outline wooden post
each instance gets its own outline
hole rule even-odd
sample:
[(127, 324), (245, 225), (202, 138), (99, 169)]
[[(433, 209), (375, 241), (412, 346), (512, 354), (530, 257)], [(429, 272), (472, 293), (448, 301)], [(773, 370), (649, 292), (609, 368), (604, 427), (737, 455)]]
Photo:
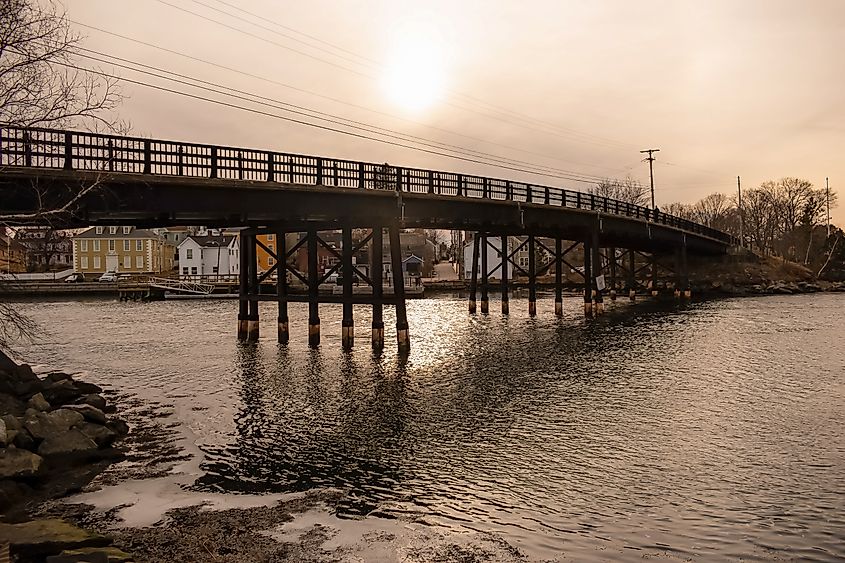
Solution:
[(636, 281), (635, 258), (635, 252), (632, 250), (628, 250), (628, 260), (629, 264), (628, 269), (628, 288), (629, 298), (633, 303), (636, 299)]
[(352, 298), (353, 284), (353, 271), (352, 266), (353, 258), (352, 251), (353, 247), (351, 226), (347, 224), (342, 227), (342, 255), (343, 297), (342, 338), (342, 347), (345, 349), (352, 349), (354, 342), (354, 327)]
[(248, 265), (249, 261), (248, 248), (248, 235), (242, 232), (239, 236), (239, 305), (237, 335), (238, 340), (245, 341), (247, 337), (248, 309)]
[(309, 315), (309, 323), (308, 332), (309, 346), (316, 347), (320, 345), (320, 329), (319, 306), (318, 300), (319, 294), (318, 252), (317, 231), (313, 227), (308, 229), (307, 233), (308, 271), (308, 293)]
[(257, 342), (259, 338), (259, 307), (258, 296), (260, 292), (260, 286), (258, 280), (258, 268), (257, 259), (256, 234), (251, 234), (248, 241), (249, 261), (248, 267), (249, 271), (249, 298), (248, 302), (249, 308), (247, 328), (247, 340), (253, 342)]
[(536, 316), (536, 270), (535, 247), (535, 237), (532, 235), (528, 235), (528, 249), (529, 255), (528, 259), (529, 277), (529, 298), (528, 302), (529, 310), (529, 316)]
[(558, 317), (562, 317), (563, 313), (562, 290), (562, 242), (560, 237), (556, 237), (555, 242), (555, 315)]
[(593, 274), (592, 283), (595, 289), (594, 296), (594, 314), (601, 315), (604, 310), (602, 290), (599, 287), (598, 278), (603, 274), (601, 259), (599, 239), (599, 232), (596, 226), (592, 232)]
[(383, 298), (383, 229), (381, 224), (374, 228), (371, 241), (370, 276), (373, 283), (373, 299), (372, 332), (372, 347), (377, 350), (381, 350), (384, 345)]
[(609, 271), (610, 279), (609, 292), (611, 301), (615, 301), (617, 296), (616, 286), (617, 288), (617, 275), (616, 248), (612, 247), (608, 249)]
[(681, 266), (681, 246), (676, 247), (674, 252), (675, 272), (674, 289), (673, 294), (676, 299), (679, 299), (681, 296), (682, 277)]
[(289, 340), (289, 329), (288, 306), (287, 296), (288, 292), (287, 281), (287, 261), (286, 233), (282, 231), (277, 231), (276, 234), (277, 299), (278, 303), (278, 343), (287, 344)]
[(507, 236), (501, 236), (501, 246), (500, 250), (501, 260), (501, 307), (503, 315), (509, 315), (509, 310), (508, 276), (509, 263), (508, 259), (509, 253)]
[(478, 275), (480, 237), (479, 233), (473, 233), (473, 248), (471, 270), (469, 305), (469, 314), (476, 314), (476, 299)]
[(485, 315), (489, 313), (488, 276), (488, 249), (487, 236), (482, 234), (480, 245), (481, 247), (481, 312)]
[(583, 244), (584, 282), (584, 312), (586, 317), (592, 317), (592, 284), (591, 251), (592, 242), (590, 237), (588, 235), (584, 240)]
[(652, 253), (651, 272), (651, 293), (652, 297), (656, 297), (658, 294), (657, 282), (658, 280), (658, 262), (656, 253)]
[(410, 350), (409, 331), (406, 309), (404, 287), (404, 279), (402, 265), (402, 256), (401, 252), (399, 228), (398, 222), (394, 222), (389, 229), (389, 234), (391, 257), (391, 267), (393, 272), (394, 288), (394, 294), (396, 310), (396, 322), (397, 340), (400, 352), (406, 352)]
[(689, 275), (687, 249), (685, 242), (681, 248), (681, 260), (682, 282), (683, 297), (687, 299), (691, 299), (691, 291), (689, 279)]

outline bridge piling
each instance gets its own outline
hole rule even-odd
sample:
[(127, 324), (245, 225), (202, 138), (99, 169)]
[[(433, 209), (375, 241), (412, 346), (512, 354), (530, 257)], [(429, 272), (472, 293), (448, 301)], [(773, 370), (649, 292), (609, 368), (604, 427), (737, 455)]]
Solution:
[(286, 235), (284, 231), (278, 230), (275, 235), (276, 241), (276, 263), (277, 285), (278, 317), (277, 321), (278, 327), (278, 342), (286, 345), (289, 341), (289, 330), (287, 272), (287, 258)]
[(611, 301), (615, 301), (617, 296), (617, 255), (615, 246), (608, 249), (610, 285), (609, 294)]
[(691, 298), (691, 292), (689, 280), (689, 273), (687, 255), (687, 248), (685, 242), (681, 248), (681, 256), (682, 288), (682, 294), (684, 298), (689, 299)]
[(248, 246), (247, 235), (242, 233), (239, 238), (239, 308), (237, 324), (237, 337), (239, 341), (245, 341), (247, 338), (248, 304), (247, 300), (248, 296)]
[(657, 285), (658, 279), (658, 259), (656, 253), (652, 253), (651, 258), (651, 297), (658, 297), (658, 289)]
[(259, 306), (258, 295), (260, 291), (260, 286), (258, 280), (258, 271), (256, 241), (255, 233), (247, 235), (248, 255), (249, 259), (248, 266), (248, 300), (247, 341), (256, 343), (259, 339)]
[(599, 243), (599, 233), (598, 228), (594, 228), (592, 232), (592, 241), (593, 269), (591, 282), (595, 289), (594, 294), (593, 311), (596, 316), (603, 314), (604, 308), (602, 290), (599, 284), (599, 279), (602, 274), (601, 249)]
[(486, 235), (482, 235), (480, 244), (482, 248), (481, 261), (481, 313), (485, 315), (489, 314), (489, 305), (488, 284), (489, 280), (488, 275), (488, 243)]
[(583, 246), (583, 261), (584, 265), (583, 269), (584, 283), (584, 311), (585, 317), (589, 318), (593, 316), (592, 303), (592, 290), (591, 245), (591, 241), (589, 237), (584, 239)]
[(563, 313), (562, 288), (562, 241), (560, 237), (556, 237), (555, 241), (555, 315), (558, 317), (562, 317)]
[(628, 293), (630, 301), (633, 302), (636, 300), (636, 281), (635, 258), (635, 254), (633, 250), (628, 250), (628, 275), (627, 277)]
[(308, 293), (309, 315), (309, 323), (308, 332), (309, 346), (316, 347), (320, 345), (320, 329), (319, 306), (318, 300), (319, 296), (318, 291), (319, 291), (317, 234), (316, 228), (310, 227), (307, 232), (308, 274)]
[(681, 246), (676, 247), (674, 252), (675, 272), (674, 289), (673, 294), (676, 299), (680, 299), (682, 294), (681, 289), (682, 283), (681, 260)]
[(343, 294), (342, 340), (342, 345), (343, 349), (348, 350), (352, 348), (354, 344), (354, 326), (352, 296), (353, 286), (353, 270), (352, 265), (353, 255), (352, 232), (351, 226), (347, 223), (342, 226), (342, 256)]
[(370, 265), (371, 263), (371, 278), (373, 282), (373, 304), (372, 327), (372, 347), (376, 350), (383, 349), (384, 343), (383, 300), (382, 302), (383, 290), (383, 229), (380, 224), (373, 229), (370, 249), (371, 253)]
[(535, 254), (535, 237), (532, 235), (528, 235), (528, 247), (529, 289), (529, 316), (533, 317), (536, 316), (536, 271), (537, 273)]
[(396, 312), (396, 329), (398, 346), (400, 352), (407, 352), (410, 350), (409, 329), (407, 318), (404, 287), (404, 278), (402, 266), (402, 255), (400, 243), (399, 228), (398, 222), (394, 222), (389, 229), (389, 238), (391, 257), (391, 267), (393, 275), (394, 285), (394, 293)]
[(478, 233), (473, 233), (473, 249), (471, 269), (471, 274), (469, 294), (469, 314), (476, 314), (476, 300), (478, 276), (479, 250), (480, 242)]
[(509, 261), (508, 236), (501, 236), (501, 243), (500, 253), (501, 259), (501, 305), (502, 315), (509, 315), (508, 271), (509, 265)]

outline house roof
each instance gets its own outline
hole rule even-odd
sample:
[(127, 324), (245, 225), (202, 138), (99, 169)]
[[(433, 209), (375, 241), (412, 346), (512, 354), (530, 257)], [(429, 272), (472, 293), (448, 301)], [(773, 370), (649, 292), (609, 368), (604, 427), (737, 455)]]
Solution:
[(135, 239), (139, 238), (150, 239), (160, 239), (161, 237), (149, 230), (145, 229), (131, 228), (129, 234), (124, 234), (122, 226), (118, 226), (116, 233), (111, 233), (108, 226), (103, 228), (102, 233), (96, 233), (96, 227), (92, 227), (72, 237), (78, 239), (84, 238), (87, 239), (119, 239), (126, 238)]
[(213, 235), (201, 236), (193, 235), (188, 237), (180, 243), (180, 246), (190, 239), (202, 247), (227, 247), (236, 237), (232, 235), (219, 235), (215, 236)]

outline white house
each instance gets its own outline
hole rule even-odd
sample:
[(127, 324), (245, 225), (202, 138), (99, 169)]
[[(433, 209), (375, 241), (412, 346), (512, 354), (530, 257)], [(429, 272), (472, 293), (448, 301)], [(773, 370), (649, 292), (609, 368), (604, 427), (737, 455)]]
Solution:
[(239, 274), (239, 240), (237, 236), (231, 235), (208, 235), (204, 236), (192, 235), (184, 239), (178, 247), (180, 278), (189, 278), (193, 276), (223, 276)]
[[(487, 237), (487, 267), (489, 274), (489, 279), (501, 279), (501, 258), (498, 251), (501, 247), (501, 237)], [(463, 250), (464, 258), (463, 262), (465, 269), (465, 279), (470, 279), (472, 272), (473, 242), (471, 239), (464, 244)], [(478, 268), (478, 274), (480, 280), (481, 274), (482, 253), (486, 250), (481, 246), (479, 247)], [(515, 247), (513, 237), (508, 237), (508, 253), (512, 252)], [(507, 267), (508, 278), (513, 278), (514, 270), (513, 265), (508, 262)]]

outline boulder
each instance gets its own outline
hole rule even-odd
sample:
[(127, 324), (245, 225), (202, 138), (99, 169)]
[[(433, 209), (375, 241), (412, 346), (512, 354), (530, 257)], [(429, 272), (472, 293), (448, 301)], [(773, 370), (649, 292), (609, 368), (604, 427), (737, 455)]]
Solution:
[(51, 382), (56, 382), (64, 380), (68, 380), (72, 381), (72, 377), (68, 374), (61, 372), (52, 372), (47, 374), (46, 379)]
[(112, 542), (109, 538), (96, 533), (82, 529), (68, 522), (58, 519), (45, 519), (15, 524), (0, 524), (0, 543), (9, 542), (11, 554), (21, 561), (44, 560), (45, 556), (63, 551), (88, 547), (106, 547)]
[(21, 421), (16, 416), (10, 415), (3, 415), (0, 419), (2, 419), (5, 424), (7, 429), (20, 430), (22, 427)]
[(99, 409), (90, 405), (84, 404), (76, 404), (74, 405), (67, 405), (62, 409), (71, 410), (80, 414), (88, 421), (100, 424), (106, 424), (106, 415)]
[(84, 419), (83, 415), (70, 409), (61, 408), (49, 413), (37, 413), (34, 415), (28, 415), (25, 419), (24, 426), (35, 439), (46, 439), (65, 432), (69, 430), (72, 426), (82, 423)]
[(77, 404), (87, 404), (92, 406), (103, 411), (107, 408), (107, 404), (105, 399), (101, 395), (94, 393), (90, 394), (86, 394), (77, 399)]
[(41, 467), (43, 461), (42, 457), (27, 450), (12, 447), (0, 450), (0, 478), (23, 478), (30, 477), (38, 473)]
[[(93, 563), (100, 560), (104, 563), (127, 563), (134, 560), (132, 556), (116, 547), (91, 548), (84, 548), (64, 551), (59, 555), (67, 559), (56, 559), (55, 557), (48, 557), (46, 563), (78, 562)], [(95, 559), (95, 557), (100, 557), (100, 559)], [(75, 557), (77, 559), (68, 559)]]
[(76, 388), (80, 390), (84, 394), (99, 394), (103, 392), (103, 390), (100, 386), (82, 381), (75, 381), (74, 384)]
[(29, 450), (34, 450), (36, 447), (36, 441), (28, 431), (24, 428), (16, 431), (16, 433), (13, 439), (13, 443), (17, 448)]
[(124, 421), (119, 419), (111, 419), (106, 423), (106, 427), (113, 431), (120, 436), (126, 436), (129, 432), (129, 428), (128, 424)]
[(95, 442), (100, 447), (107, 447), (113, 444), (118, 437), (116, 432), (105, 426), (90, 422), (84, 422), (76, 428), (81, 432)]
[(27, 403), (27, 408), (32, 408), (38, 411), (45, 412), (50, 410), (51, 406), (49, 402), (44, 398), (43, 394), (39, 392), (32, 396)]
[(48, 402), (54, 406), (59, 406), (72, 403), (83, 394), (70, 380), (62, 380), (51, 384), (43, 390), (43, 395)]
[(6, 393), (0, 393), (0, 415), (10, 415), (19, 416), (23, 415), (26, 409), (25, 404), (16, 397)]
[(65, 432), (49, 436), (40, 445), (38, 449), (38, 454), (42, 456), (51, 456), (72, 454), (89, 452), (98, 449), (97, 444), (90, 438), (77, 429), (70, 429)]
[(14, 371), (14, 375), (18, 381), (40, 381), (28, 364), (20, 364)]
[(5, 447), (11, 440), (14, 436), (11, 438), (9, 438), (7, 429), (5, 423), (0, 419), (0, 446)]

